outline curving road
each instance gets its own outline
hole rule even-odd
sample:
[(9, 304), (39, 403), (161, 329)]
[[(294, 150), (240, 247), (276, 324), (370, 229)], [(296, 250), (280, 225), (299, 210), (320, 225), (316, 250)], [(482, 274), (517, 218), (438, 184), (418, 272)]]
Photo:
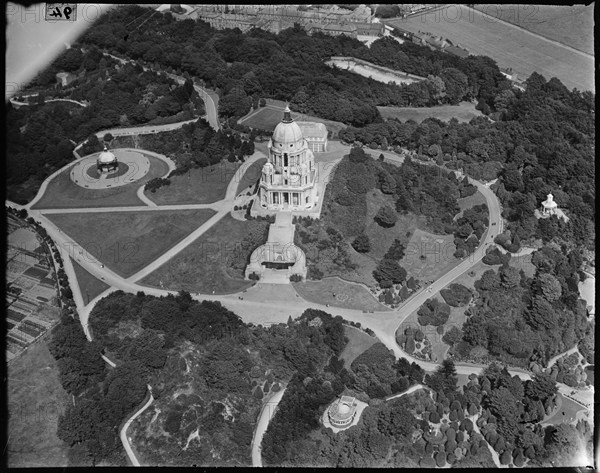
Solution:
[(283, 396), (286, 388), (284, 388), (276, 393), (264, 404), (260, 414), (254, 434), (251, 447), (252, 453), (252, 467), (262, 467), (261, 445), (263, 436), (267, 429), (270, 421), (274, 416), (276, 408)]
[[(217, 93), (214, 91), (203, 87), (194, 83), (194, 88), (204, 101), (207, 114), (207, 120), (215, 130), (220, 130), (220, 125), (218, 119), (218, 102), (219, 98)], [(122, 63), (136, 63), (136, 61), (126, 59), (118, 57), (109, 53), (102, 53)], [(176, 81), (177, 83), (182, 84), (185, 82), (186, 78), (170, 73), (165, 74)], [(150, 70), (154, 71), (154, 69), (143, 66), (142, 67), (144, 71)]]

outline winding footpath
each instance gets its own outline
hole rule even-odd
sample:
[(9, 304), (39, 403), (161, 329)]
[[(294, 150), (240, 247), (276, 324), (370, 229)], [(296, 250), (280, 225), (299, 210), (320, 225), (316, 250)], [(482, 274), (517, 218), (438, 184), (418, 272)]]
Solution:
[(152, 389), (150, 385), (148, 385), (148, 389), (150, 394), (147, 402), (136, 412), (127, 420), (120, 432), (120, 436), (122, 443), (131, 462), (133, 466), (141, 466), (131, 446), (130, 442), (130, 438), (127, 437), (127, 431), (132, 422), (140, 415), (151, 405), (154, 400), (152, 393)]

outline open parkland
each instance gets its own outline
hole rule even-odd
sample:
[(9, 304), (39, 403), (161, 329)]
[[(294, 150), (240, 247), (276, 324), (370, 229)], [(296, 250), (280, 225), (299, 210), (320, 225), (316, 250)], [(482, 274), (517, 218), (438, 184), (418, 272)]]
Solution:
[[(594, 56), (550, 38), (528, 30), (528, 25), (538, 25), (542, 20), (538, 20), (535, 9), (521, 10), (521, 15), (517, 22), (514, 18), (519, 9), (519, 5), (491, 5), (482, 11), (462, 5), (442, 5), (438, 8), (396, 19), (382, 21), (387, 25), (414, 33), (425, 32), (448, 39), (455, 44), (459, 44), (474, 55), (488, 56), (496, 61), (500, 68), (511, 68), (520, 78), (525, 79), (535, 70), (548, 80), (553, 77), (560, 79), (566, 87), (581, 90), (595, 90), (594, 72)], [(512, 23), (504, 20), (512, 17)]]

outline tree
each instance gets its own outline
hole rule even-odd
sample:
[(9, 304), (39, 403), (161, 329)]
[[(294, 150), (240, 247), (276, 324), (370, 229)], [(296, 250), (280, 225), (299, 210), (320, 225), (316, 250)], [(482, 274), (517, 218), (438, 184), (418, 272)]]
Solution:
[(363, 233), (356, 237), (352, 243), (352, 247), (358, 252), (363, 253), (370, 251), (370, 241), (367, 235)]
[(434, 298), (426, 300), (419, 310), (418, 313), (418, 320), (420, 325), (427, 325), (440, 326), (446, 323), (450, 314), (450, 306)]
[(555, 380), (548, 374), (542, 373), (534, 374), (533, 380), (528, 380), (525, 384), (525, 393), (528, 398), (539, 400), (545, 404), (548, 399), (553, 399), (558, 391), (558, 388)]
[(540, 273), (537, 278), (537, 286), (542, 295), (550, 302), (554, 302), (561, 298), (562, 292), (562, 287), (559, 281), (552, 274), (546, 273)]
[(472, 297), (471, 291), (467, 287), (456, 283), (454, 283), (446, 288), (441, 290), (440, 293), (443, 298), (448, 305), (455, 307), (460, 307), (464, 306), (468, 304)]
[(452, 326), (444, 335), (442, 339), (444, 342), (452, 346), (462, 341), (463, 337), (462, 330), (455, 326)]
[(390, 206), (386, 204), (380, 208), (376, 215), (374, 219), (377, 223), (383, 227), (389, 228), (394, 226), (398, 218), (398, 217), (394, 209)]
[(500, 270), (500, 275), (501, 283), (503, 287), (509, 289), (518, 286), (521, 278), (520, 272), (517, 268), (510, 266), (503, 266)]
[(382, 259), (373, 272), (374, 278), (379, 282), (386, 280), (392, 281), (395, 285), (401, 283), (405, 280), (407, 274), (405, 269), (400, 266), (396, 261), (388, 259)]

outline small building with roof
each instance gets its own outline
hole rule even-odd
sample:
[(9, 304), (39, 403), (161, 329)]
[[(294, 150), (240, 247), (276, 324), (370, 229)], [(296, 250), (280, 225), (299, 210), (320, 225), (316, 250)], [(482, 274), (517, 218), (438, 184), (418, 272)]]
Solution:
[(325, 152), (327, 151), (328, 135), (327, 129), (323, 123), (314, 122), (298, 121), (297, 123), (301, 130), (310, 150), (314, 153)]

